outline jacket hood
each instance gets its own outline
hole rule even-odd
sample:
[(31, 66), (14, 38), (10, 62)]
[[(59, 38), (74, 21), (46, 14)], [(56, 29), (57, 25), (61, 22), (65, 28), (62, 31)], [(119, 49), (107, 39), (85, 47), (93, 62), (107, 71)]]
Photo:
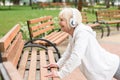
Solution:
[(81, 23), (76, 27), (75, 32), (78, 32), (80, 30), (84, 30), (88, 32), (95, 37), (96, 37), (96, 32), (94, 31), (93, 30), (91, 27), (82, 23)]

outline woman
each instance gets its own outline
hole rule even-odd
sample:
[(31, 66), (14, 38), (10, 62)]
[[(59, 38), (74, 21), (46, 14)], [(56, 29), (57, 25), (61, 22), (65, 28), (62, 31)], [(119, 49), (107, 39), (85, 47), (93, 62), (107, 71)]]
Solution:
[(57, 63), (53, 63), (46, 66), (45, 67), (45, 68), (52, 67), (57, 67), (61, 70), (58, 72), (52, 72), (45, 76), (46, 77), (58, 77), (62, 79), (63, 78), (67, 75), (71, 73), (73, 70), (79, 66), (80, 69), (87, 79), (88, 80), (112, 80), (113, 76), (117, 79), (120, 80), (120, 60), (119, 56), (116, 55), (108, 52), (101, 47), (98, 42), (97, 42), (95, 33), (90, 27), (83, 24), (82, 23), (82, 19), (81, 14), (77, 9), (73, 8), (65, 8), (60, 12), (59, 17), (60, 20), (59, 23), (61, 27), (61, 30), (68, 33), (70, 38), (69, 43), (66, 50), (65, 51), (60, 59)]

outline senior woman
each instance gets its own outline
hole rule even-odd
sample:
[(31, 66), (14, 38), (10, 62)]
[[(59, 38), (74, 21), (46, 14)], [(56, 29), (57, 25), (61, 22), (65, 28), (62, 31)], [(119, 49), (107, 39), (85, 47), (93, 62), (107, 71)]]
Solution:
[(49, 65), (44, 66), (44, 68), (53, 67), (58, 67), (59, 69), (59, 71), (57, 72), (55, 71), (51, 72), (47, 75), (44, 76), (47, 77), (57, 77), (62, 79), (66, 76), (70, 74), (75, 68), (79, 67), (82, 72), (87, 79), (88, 80), (112, 80), (113, 76), (114, 77), (119, 80), (120, 80), (120, 60), (119, 56), (118, 56), (107, 51), (101, 47), (96, 38), (96, 33), (90, 28), (92, 27), (87, 26), (82, 23), (82, 18), (81, 14), (77, 9), (73, 8), (64, 8), (59, 14), (59, 23), (61, 27), (61, 30), (68, 33), (69, 35), (69, 43), (65, 51), (62, 56), (57, 63), (47, 64)]

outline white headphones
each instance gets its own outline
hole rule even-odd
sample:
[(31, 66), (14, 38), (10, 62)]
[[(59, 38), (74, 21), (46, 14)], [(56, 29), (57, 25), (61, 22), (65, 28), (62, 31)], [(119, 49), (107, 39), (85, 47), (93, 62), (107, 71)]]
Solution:
[(73, 16), (70, 20), (70, 26), (74, 28), (78, 25), (76, 20), (75, 17), (75, 12), (72, 8), (72, 14)]

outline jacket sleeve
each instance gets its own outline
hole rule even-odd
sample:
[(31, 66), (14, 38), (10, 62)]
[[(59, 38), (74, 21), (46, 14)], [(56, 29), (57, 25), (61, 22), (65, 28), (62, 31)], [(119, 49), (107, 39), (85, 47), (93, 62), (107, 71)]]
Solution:
[(68, 75), (70, 73), (81, 64), (81, 60), (83, 57), (85, 53), (87, 47), (88, 41), (88, 34), (87, 34), (83, 32), (78, 32), (76, 35), (76, 37), (74, 39), (73, 47), (71, 48), (72, 50), (71, 54), (69, 58), (65, 63), (64, 65), (58, 73), (58, 74), (61, 79)]
[(69, 55), (70, 51), (70, 43), (69, 43), (65, 51), (62, 56), (58, 61), (57, 64), (59, 67), (60, 69), (68, 58), (69, 58), (70, 54)]

